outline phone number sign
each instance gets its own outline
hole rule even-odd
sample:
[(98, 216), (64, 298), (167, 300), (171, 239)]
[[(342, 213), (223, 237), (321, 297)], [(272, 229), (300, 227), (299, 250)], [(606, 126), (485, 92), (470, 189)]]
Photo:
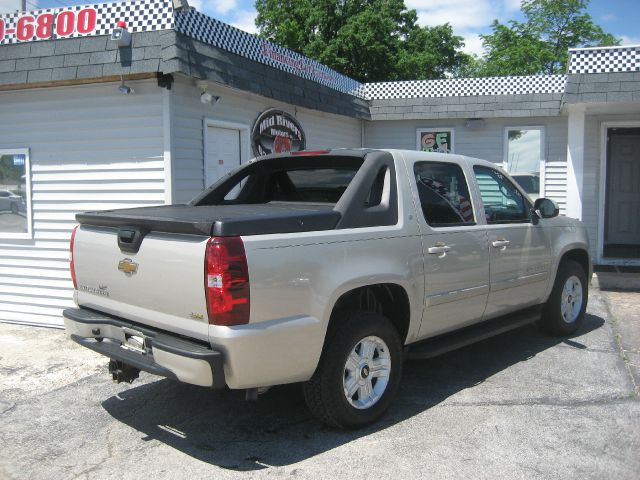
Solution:
[[(20, 16), (13, 22), (9, 23), (4, 19), (0, 18), (0, 40), (4, 40), (6, 43), (27, 42), (38, 40), (44, 40), (69, 37), (74, 34), (87, 35), (94, 33), (97, 25), (97, 11), (92, 8), (84, 8), (79, 11), (63, 11), (56, 13), (43, 13), (39, 15), (27, 14)], [(14, 42), (6, 41), (12, 39), (16, 40)]]
[(0, 15), (0, 45), (47, 40), (110, 34), (118, 20), (125, 21), (130, 32), (135, 33), (144, 31), (161, 30), (174, 28), (173, 13), (173, 6), (171, 0), (134, 0), (130, 1), (75, 6), (37, 10), (30, 12), (9, 13)]

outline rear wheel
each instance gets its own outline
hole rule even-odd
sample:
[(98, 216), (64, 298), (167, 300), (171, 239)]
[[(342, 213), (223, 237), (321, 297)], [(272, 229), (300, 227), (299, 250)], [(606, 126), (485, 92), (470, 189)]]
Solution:
[(581, 326), (585, 314), (588, 297), (588, 289), (586, 273), (580, 264), (572, 260), (566, 260), (560, 265), (551, 294), (543, 310), (541, 325), (544, 330), (553, 335), (566, 335), (574, 333)]
[(397, 331), (390, 321), (381, 315), (370, 312), (348, 312), (335, 319), (338, 325), (329, 335), (318, 367), (312, 378), (302, 386), (306, 402), (311, 412), (324, 423), (334, 427), (345, 428), (358, 428), (363, 427), (375, 421), (387, 410), (398, 390), (402, 366), (402, 347)]

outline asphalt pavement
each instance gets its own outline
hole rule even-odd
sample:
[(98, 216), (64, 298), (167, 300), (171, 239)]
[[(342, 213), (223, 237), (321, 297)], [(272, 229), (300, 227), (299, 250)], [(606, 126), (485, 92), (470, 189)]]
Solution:
[(0, 232), (5, 233), (22, 233), (27, 232), (27, 225), (26, 218), (21, 214), (13, 214), (8, 211), (0, 211)]
[(640, 477), (640, 403), (633, 365), (638, 361), (640, 294), (592, 291), (585, 325), (577, 335), (561, 339), (545, 337), (531, 325), (431, 360), (406, 362), (400, 393), (389, 413), (377, 424), (364, 430), (347, 432), (328, 429), (313, 419), (307, 411), (298, 385), (273, 388), (254, 403), (244, 401), (241, 392), (215, 392), (143, 374), (133, 385), (112, 384), (103, 357), (74, 345), (58, 330), (0, 324), (0, 479), (123, 479), (150, 478), (193, 479), (279, 478), (476, 479), (636, 479)]

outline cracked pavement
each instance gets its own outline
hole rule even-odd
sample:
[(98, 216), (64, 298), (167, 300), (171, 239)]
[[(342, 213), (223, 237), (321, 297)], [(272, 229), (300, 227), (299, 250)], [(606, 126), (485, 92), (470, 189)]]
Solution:
[(131, 385), (111, 383), (104, 358), (72, 343), (58, 330), (0, 324), (0, 479), (123, 479), (140, 477), (186, 479), (284, 478), (408, 478), (524, 478), (637, 479), (640, 468), (640, 401), (635, 377), (638, 363), (640, 294), (592, 291), (585, 325), (576, 336), (561, 339), (545, 337), (531, 325), (431, 360), (407, 362), (398, 398), (380, 423), (364, 430), (349, 432), (329, 430), (309, 416), (298, 385), (275, 387), (254, 403), (244, 402), (242, 392), (213, 391), (143, 374)]

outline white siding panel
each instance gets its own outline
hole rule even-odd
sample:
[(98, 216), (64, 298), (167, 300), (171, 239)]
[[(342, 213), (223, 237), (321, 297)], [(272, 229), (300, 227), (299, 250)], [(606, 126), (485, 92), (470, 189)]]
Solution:
[(66, 192), (70, 191), (83, 192), (94, 192), (98, 190), (105, 192), (109, 191), (120, 192), (137, 191), (135, 192), (146, 191), (162, 191), (159, 187), (158, 181), (150, 181), (128, 182), (121, 182), (113, 181), (108, 183), (95, 181), (81, 181), (73, 183), (64, 182), (56, 183), (42, 183), (38, 185), (38, 192)]
[[(74, 304), (72, 299), (62, 300), (58, 298), (52, 297), (47, 297), (40, 295), (36, 295), (38, 298), (38, 305), (44, 307), (48, 307), (59, 308), (61, 304), (66, 302), (66, 307), (72, 307)], [(15, 295), (0, 294), (0, 301), (4, 307), (5, 304), (14, 304), (21, 299), (17, 299)], [(26, 308), (33, 307), (33, 305), (27, 305)]]
[(69, 296), (69, 288), (58, 289), (47, 287), (33, 287), (21, 285), (3, 284), (0, 281), (0, 288), (2, 288), (2, 292), (13, 297), (15, 302), (16, 299), (26, 300), (31, 297), (32, 301), (35, 305), (46, 304), (48, 300), (53, 301), (61, 308), (66, 308), (66, 305), (71, 305), (67, 302), (72, 302), (72, 297)]
[(61, 287), (67, 287), (66, 282), (69, 279), (69, 274), (68, 270), (63, 270), (48, 268), (31, 268), (23, 266), (0, 266), (0, 276), (4, 277), (3, 281), (12, 276), (26, 277), (27, 281), (36, 278), (44, 278), (54, 280), (64, 280), (65, 282)]
[(2, 310), (6, 312), (18, 313), (25, 314), (33, 314), (45, 316), (57, 316), (59, 313), (59, 309), (57, 306), (51, 307), (40, 306), (34, 305), (29, 305), (21, 304), (10, 302), (3, 302), (2, 306)]
[(5, 256), (2, 261), (2, 268), (11, 267), (33, 268), (53, 270), (60, 270), (68, 274), (69, 267), (69, 263), (67, 259), (63, 260), (47, 260), (23, 258), (12, 258), (8, 256)]
[(544, 185), (545, 191), (545, 197), (552, 199), (558, 203), (561, 215), (566, 213), (566, 184), (567, 166), (566, 162), (558, 162), (548, 161), (545, 165)]
[[(32, 313), (26, 313), (16, 312), (6, 309), (0, 304), (0, 316), (3, 322), (24, 324), (42, 326), (61, 327), (62, 325), (58, 319), (57, 321), (58, 315), (43, 315)], [(57, 311), (59, 311), (67, 307), (63, 307)]]
[(0, 148), (28, 147), (31, 154), (33, 217), (34, 237), (30, 240), (0, 240), (0, 321), (56, 326), (62, 326), (61, 309), (73, 306), (72, 287), (68, 270), (68, 252), (70, 233), (75, 223), (75, 214), (84, 211), (164, 204), (164, 177), (162, 110), (162, 92), (153, 81), (133, 82), (136, 94), (125, 96), (118, 93), (116, 83), (0, 93)]
[[(106, 170), (125, 170), (123, 171), (133, 170), (132, 174), (146, 170), (153, 170), (162, 169), (164, 165), (163, 160), (155, 161), (147, 159), (144, 163), (134, 162), (126, 162), (126, 161), (114, 163), (100, 163), (99, 161), (91, 162), (91, 168), (88, 173)], [(62, 165), (32, 165), (32, 173), (44, 171), (51, 172), (63, 171), (68, 172), (74, 172), (80, 170), (80, 166), (68, 164)], [(91, 152), (91, 158), (93, 159), (98, 157), (101, 152)], [(102, 152), (101, 155), (108, 156), (108, 153)], [(148, 157), (152, 159), (154, 157)]]
[[(216, 105), (203, 105), (199, 99), (201, 91), (193, 85), (192, 81), (177, 75), (171, 92), (172, 130), (172, 154), (174, 187), (174, 203), (187, 202), (204, 189), (203, 130), (203, 122), (204, 118), (246, 125), (250, 128), (260, 113), (269, 108), (280, 108), (296, 116), (305, 131), (308, 149), (355, 147), (361, 147), (361, 120), (314, 111), (286, 104), (262, 97), (215, 85), (209, 90), (222, 98)], [(244, 151), (247, 145), (242, 145), (243, 150), (242, 161), (248, 160), (254, 154)]]
[(68, 259), (69, 257), (68, 247), (62, 250), (47, 250), (40, 244), (32, 246), (36, 248), (15, 248), (11, 245), (2, 244), (1, 249), (1, 258), (20, 259), (27, 259), (38, 260), (42, 259), (46, 260), (53, 259)]

